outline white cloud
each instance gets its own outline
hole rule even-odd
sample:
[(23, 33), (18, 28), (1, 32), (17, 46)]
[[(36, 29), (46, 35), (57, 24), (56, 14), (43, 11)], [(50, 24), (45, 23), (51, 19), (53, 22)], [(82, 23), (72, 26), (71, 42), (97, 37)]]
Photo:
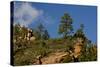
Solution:
[(42, 11), (37, 9), (31, 5), (31, 3), (22, 2), (24, 3), (20, 2), (22, 3), (17, 4), (19, 3), (15, 3), (14, 6), (14, 20), (15, 24), (18, 23), (23, 26), (23, 25), (27, 27), (28, 25), (32, 23), (33, 19), (34, 20), (44, 12)]

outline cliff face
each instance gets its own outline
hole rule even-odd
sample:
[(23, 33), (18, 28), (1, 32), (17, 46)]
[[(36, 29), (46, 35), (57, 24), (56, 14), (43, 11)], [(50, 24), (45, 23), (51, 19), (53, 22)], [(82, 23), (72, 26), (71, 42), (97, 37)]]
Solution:
[[(36, 34), (39, 34), (37, 33), (35, 33), (33, 29), (33, 31), (30, 29), (24, 27), (16, 26), (14, 27), (13, 36), (14, 36), (13, 39), (14, 44), (13, 44), (14, 49), (13, 53), (14, 51), (14, 64), (17, 65), (33, 64), (47, 64), (62, 63), (73, 62), (86, 61), (97, 60), (97, 48), (98, 47), (90, 45), (93, 43), (87, 43), (87, 40), (85, 43), (85, 40), (81, 37), (72, 37), (72, 39), (56, 38), (57, 39), (50, 38), (46, 40), (45, 39), (41, 40), (43, 39), (37, 39), (37, 38)], [(88, 47), (84, 47), (84, 45), (88, 45)], [(39, 56), (39, 58), (36, 57)]]
[(77, 38), (77, 40), (74, 46), (74, 55), (76, 58), (80, 55), (82, 48), (83, 43), (81, 42), (83, 42), (82, 38)]
[(19, 40), (28, 40), (33, 41), (37, 38), (34, 36), (34, 34), (33, 30), (25, 27), (21, 27), (20, 25), (15, 25), (13, 28), (13, 41), (14, 43), (18, 41)]

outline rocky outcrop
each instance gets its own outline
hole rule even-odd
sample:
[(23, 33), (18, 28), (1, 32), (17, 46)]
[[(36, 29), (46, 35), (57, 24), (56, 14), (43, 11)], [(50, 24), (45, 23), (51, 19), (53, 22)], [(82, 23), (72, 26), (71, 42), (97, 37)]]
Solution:
[(59, 63), (62, 59), (68, 55), (68, 53), (66, 52), (54, 52), (56, 53), (52, 53), (48, 56), (41, 58), (39, 57), (37, 61), (36, 60), (36, 64), (50, 64)]

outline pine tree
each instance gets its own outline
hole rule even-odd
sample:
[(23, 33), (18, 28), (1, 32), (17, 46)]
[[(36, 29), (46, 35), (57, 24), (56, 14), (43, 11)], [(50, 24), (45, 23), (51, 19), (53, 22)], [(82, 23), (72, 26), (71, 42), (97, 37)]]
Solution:
[(59, 27), (59, 34), (62, 34), (64, 38), (67, 38), (72, 32), (73, 31), (72, 20), (71, 16), (67, 13), (65, 13), (63, 17), (62, 15), (61, 21)]

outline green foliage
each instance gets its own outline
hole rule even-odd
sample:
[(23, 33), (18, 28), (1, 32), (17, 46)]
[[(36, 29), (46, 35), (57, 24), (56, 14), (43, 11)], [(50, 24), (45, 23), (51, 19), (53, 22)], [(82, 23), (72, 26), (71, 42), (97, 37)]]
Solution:
[(74, 35), (74, 37), (78, 37), (85, 38), (85, 35), (83, 29), (84, 31), (84, 26), (85, 25), (81, 24), (79, 29), (78, 29)]
[(47, 30), (44, 30), (44, 33), (42, 37), (44, 40), (50, 39), (48, 38), (50, 37)]
[(42, 24), (39, 24), (35, 30), (35, 33), (34, 33), (37, 38), (37, 39), (41, 39), (46, 40), (50, 38), (48, 37), (50, 37), (48, 32)]
[(84, 44), (82, 49), (81, 56), (79, 58), (80, 61), (96, 61), (97, 59), (97, 49), (96, 45), (93, 45), (89, 40), (88, 42), (84, 42), (86, 43)]
[(65, 38), (70, 34), (72, 33), (73, 29), (72, 23), (72, 19), (68, 13), (65, 13), (63, 17), (62, 15), (60, 26), (59, 24), (59, 34), (63, 34), (64, 39)]
[(38, 41), (41, 37), (40, 32), (36, 30), (34, 30), (34, 35)]
[[(20, 42), (22, 41), (19, 42), (15, 44), (14, 45), (14, 49), (15, 49), (13, 53), (14, 53), (14, 65), (28, 65), (34, 63), (32, 62), (36, 62), (35, 61), (37, 57), (37, 56), (41, 55), (41, 57), (43, 57), (47, 55), (49, 53), (50, 53), (49, 47), (45, 44), (46, 43), (42, 41), (30, 42)], [(19, 48), (18, 45), (21, 45)]]
[(19, 24), (15, 24), (17, 25), (13, 26), (13, 36), (14, 34), (13, 38), (18, 40), (19, 38), (17, 37), (21, 37), (24, 38), (25, 37), (25, 33), (26, 35), (28, 31), (27, 32), (27, 28), (23, 27), (22, 28)]
[(13, 35), (18, 35), (20, 30), (19, 31), (19, 26), (21, 25), (17, 24), (12, 28), (14, 29), (13, 32), (14, 30)]

